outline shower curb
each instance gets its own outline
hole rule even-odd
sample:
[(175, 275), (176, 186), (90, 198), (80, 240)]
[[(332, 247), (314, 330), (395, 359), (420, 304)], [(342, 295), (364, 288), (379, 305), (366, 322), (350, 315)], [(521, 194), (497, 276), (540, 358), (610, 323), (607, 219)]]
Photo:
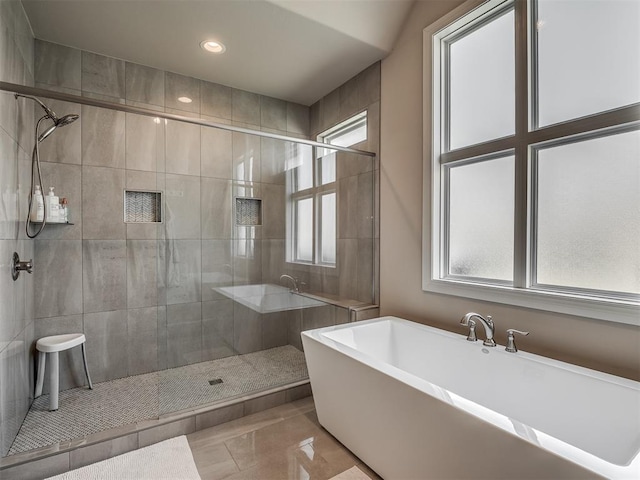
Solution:
[(204, 407), (195, 408), (161, 416), (157, 419), (141, 421), (94, 434), (75, 440), (67, 441), (0, 459), (0, 477), (4, 480), (20, 479), (29, 480), (37, 480), (69, 471), (168, 439), (206, 429), (271, 408), (305, 398), (312, 395), (309, 379)]

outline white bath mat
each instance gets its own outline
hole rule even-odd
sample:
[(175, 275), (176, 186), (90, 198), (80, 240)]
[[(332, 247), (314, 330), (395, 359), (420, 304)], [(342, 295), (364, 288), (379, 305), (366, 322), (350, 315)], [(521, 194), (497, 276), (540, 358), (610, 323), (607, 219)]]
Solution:
[(198, 473), (186, 436), (180, 436), (140, 449), (136, 450), (59, 475), (52, 477), (47, 480), (81, 480), (92, 479), (115, 480), (140, 480), (144, 479), (155, 480), (201, 480)]
[(371, 480), (370, 477), (363, 472), (356, 466), (355, 466), (331, 478), (330, 480)]

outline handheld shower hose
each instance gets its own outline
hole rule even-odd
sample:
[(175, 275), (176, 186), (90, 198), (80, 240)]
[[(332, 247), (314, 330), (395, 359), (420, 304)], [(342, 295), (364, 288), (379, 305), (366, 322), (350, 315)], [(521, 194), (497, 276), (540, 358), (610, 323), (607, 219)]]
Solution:
[[(60, 118), (48, 107), (36, 97), (18, 94), (15, 94), (15, 98), (21, 97), (31, 99), (40, 105), (46, 113), (38, 120), (36, 124), (34, 139), (34, 147), (32, 152), (31, 181), (26, 223), (26, 234), (28, 238), (36, 238), (42, 231), (46, 225), (47, 211), (47, 205), (44, 201), (44, 211), (43, 220), (36, 232), (32, 234), (30, 231), (31, 219), (31, 213), (35, 188), (34, 176), (37, 173), (38, 184), (44, 188), (42, 180), (40, 161), (39, 144), (55, 131), (56, 128), (68, 125), (72, 123), (80, 117), (76, 114), (70, 114)], [(52, 124), (43, 133), (39, 134), (40, 124), (47, 119), (51, 120)]]

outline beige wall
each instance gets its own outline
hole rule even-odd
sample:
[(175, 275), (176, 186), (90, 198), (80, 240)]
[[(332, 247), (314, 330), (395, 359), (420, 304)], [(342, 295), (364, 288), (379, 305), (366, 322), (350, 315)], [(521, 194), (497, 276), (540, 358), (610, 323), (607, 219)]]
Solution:
[(496, 339), (503, 346), (507, 327), (531, 331), (528, 337), (519, 339), (519, 347), (524, 350), (640, 381), (640, 329), (632, 326), (601, 321), (449, 296), (426, 293), (421, 290), (422, 236), (422, 29), (463, 2), (456, 0), (427, 0), (417, 2), (392, 53), (382, 62), (381, 79), (381, 265), (381, 314), (398, 316), (464, 334), (464, 328), (457, 324), (461, 316), (470, 311), (493, 315), (497, 328)]

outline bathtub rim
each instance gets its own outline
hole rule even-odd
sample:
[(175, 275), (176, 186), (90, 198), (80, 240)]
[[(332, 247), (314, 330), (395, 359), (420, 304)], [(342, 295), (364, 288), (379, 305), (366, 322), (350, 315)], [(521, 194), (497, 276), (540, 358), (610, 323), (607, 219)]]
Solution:
[[(385, 316), (367, 320), (303, 331), (301, 335), (332, 349), (383, 374), (394, 378), (408, 386), (447, 404), (464, 414), (473, 416), (482, 421), (548, 452), (608, 478), (635, 478), (640, 471), (640, 447), (626, 465), (612, 463), (522, 422), (490, 409), (446, 389), (331, 338), (325, 335), (330, 332), (378, 323), (398, 323), (414, 328), (425, 330), (433, 334), (465, 342), (471, 348), (487, 348), (477, 343), (466, 342), (466, 336), (420, 323), (393, 316)], [(504, 351), (504, 346), (498, 344), (495, 354), (516, 355), (524, 359), (632, 389), (640, 392), (640, 382), (624, 378), (530, 353), (521, 351), (510, 353)], [(313, 390), (313, 380), (310, 375), (311, 385)], [(521, 427), (521, 432), (516, 430), (516, 426)], [(530, 431), (533, 435), (522, 434)]]

